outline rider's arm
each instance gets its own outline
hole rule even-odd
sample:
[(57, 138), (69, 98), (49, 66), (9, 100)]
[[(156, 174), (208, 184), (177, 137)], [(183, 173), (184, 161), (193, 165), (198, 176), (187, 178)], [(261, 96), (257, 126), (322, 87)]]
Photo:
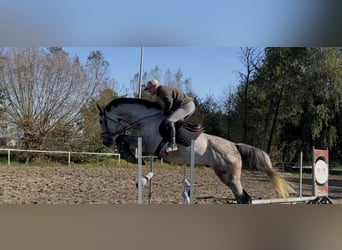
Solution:
[(171, 110), (173, 105), (173, 101), (172, 94), (171, 92), (166, 90), (167, 91), (161, 90), (163, 91), (159, 91), (158, 95), (163, 102), (164, 103), (164, 107), (163, 111), (165, 115), (167, 115), (171, 113)]

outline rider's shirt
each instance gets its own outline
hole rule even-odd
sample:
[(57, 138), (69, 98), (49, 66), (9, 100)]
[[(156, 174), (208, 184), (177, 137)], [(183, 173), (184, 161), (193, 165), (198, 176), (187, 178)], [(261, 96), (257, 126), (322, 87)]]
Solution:
[(188, 103), (193, 101), (194, 100), (190, 97), (186, 95), (180, 90), (176, 88), (162, 85), (158, 88), (157, 94), (164, 104), (164, 112), (166, 113), (170, 113), (178, 109), (184, 105)]

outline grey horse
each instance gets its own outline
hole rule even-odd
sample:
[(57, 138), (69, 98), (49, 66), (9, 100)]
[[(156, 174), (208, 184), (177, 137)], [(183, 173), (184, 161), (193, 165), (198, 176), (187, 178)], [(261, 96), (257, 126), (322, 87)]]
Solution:
[[(104, 145), (111, 146), (116, 142), (121, 151), (123, 158), (129, 159), (135, 158), (128, 149), (132, 146), (137, 147), (137, 137), (142, 137), (142, 151), (144, 155), (156, 155), (167, 161), (179, 164), (190, 164), (190, 160), (191, 150), (189, 145), (183, 145), (179, 144), (179, 150), (175, 152), (171, 152), (167, 154), (161, 149), (161, 142), (163, 142), (163, 138), (159, 131), (162, 123), (166, 117), (161, 114), (161, 106), (153, 102), (141, 99), (129, 98), (119, 98), (114, 100), (104, 107), (98, 105), (100, 125), (102, 132), (102, 140)], [(204, 165), (212, 168), (221, 181), (231, 189), (236, 199), (237, 203), (252, 203), (252, 199), (243, 187), (240, 180), (242, 168), (253, 170), (259, 170), (265, 172), (273, 183), (276, 190), (282, 198), (288, 197), (290, 193), (295, 192), (289, 183), (273, 168), (269, 157), (265, 152), (258, 148), (248, 145), (240, 143), (235, 143), (223, 138), (202, 132), (194, 142), (196, 165)], [(129, 135), (125, 132), (129, 131)]]

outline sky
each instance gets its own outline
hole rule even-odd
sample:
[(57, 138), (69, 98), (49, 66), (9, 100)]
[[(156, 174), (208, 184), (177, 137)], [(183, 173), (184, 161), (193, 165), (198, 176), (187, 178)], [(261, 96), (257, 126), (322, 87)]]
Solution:
[(0, 31), (2, 43), (14, 46), (21, 44), (29, 45), (36, 44), (72, 46), (131, 46), (227, 46), (238, 47), (242, 46), (289, 45), (309, 45), (319, 41), (324, 42), (333, 35), (341, 42), (341, 30), (335, 20), (341, 20), (340, 10), (341, 4), (335, 5), (341, 1), (321, 0), (238, 0), (199, 0), (195, 1), (174, 0), (170, 1), (150, 0), (141, 1), (137, 0), (94, 0), (2, 0), (0, 4)]
[[(99, 50), (103, 53), (105, 60), (109, 62), (110, 68), (111, 78), (116, 80), (118, 84), (129, 88), (129, 83), (136, 73), (139, 73), (140, 67), (141, 49), (143, 49), (143, 59), (142, 70), (148, 72), (157, 66), (162, 70), (162, 77), (168, 68), (175, 74), (179, 68), (183, 73), (183, 80), (190, 78), (193, 91), (202, 99), (213, 95), (215, 99), (220, 100), (227, 94), (229, 90), (234, 91), (239, 81), (238, 72), (244, 72), (245, 70), (239, 58), (240, 48), (212, 47), (139, 47), (65, 47), (64, 49), (71, 56), (78, 56), (83, 64), (89, 55), (90, 51)], [(162, 85), (164, 79), (160, 79)]]
[(191, 77), (193, 89), (201, 97), (212, 94), (219, 99), (227, 87), (235, 88), (238, 81), (236, 72), (241, 71), (241, 63), (238, 57), (239, 47), (300, 46), (342, 46), (341, 14), (341, 1), (337, 0), (238, 0), (200, 0), (194, 1), (174, 0), (170, 1), (152, 0), (123, 0), (119, 1), (105, 0), (32, 0), (28, 1), (16, 0), (1, 0), (0, 5), (0, 47), (26, 47), (30, 46), (47, 47), (55, 46), (72, 49), (68, 52), (76, 54), (82, 59), (86, 58), (92, 48), (99, 48), (111, 66), (112, 77), (121, 84), (127, 84), (134, 74), (139, 72), (140, 48), (144, 46), (144, 61), (143, 68), (148, 71), (157, 65), (164, 71), (169, 67), (173, 72), (181, 68), (185, 78)]

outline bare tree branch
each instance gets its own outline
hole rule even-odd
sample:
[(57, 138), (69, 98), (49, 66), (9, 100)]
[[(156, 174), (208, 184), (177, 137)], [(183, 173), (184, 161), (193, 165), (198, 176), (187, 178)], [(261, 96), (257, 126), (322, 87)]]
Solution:
[(101, 88), (105, 88), (108, 81), (108, 64), (103, 58), (101, 52), (93, 52), (89, 58), (86, 66), (81, 65), (78, 58), (70, 58), (64, 51), (59, 49), (47, 51), (41, 48), (7, 48), (0, 51), (1, 58), (6, 58), (0, 61), (0, 88), (3, 95), (2, 104), (6, 111), (12, 118), (17, 125), (28, 138), (39, 138), (40, 142), (46, 135), (59, 127), (76, 123), (81, 117), (80, 115), (81, 109)]

